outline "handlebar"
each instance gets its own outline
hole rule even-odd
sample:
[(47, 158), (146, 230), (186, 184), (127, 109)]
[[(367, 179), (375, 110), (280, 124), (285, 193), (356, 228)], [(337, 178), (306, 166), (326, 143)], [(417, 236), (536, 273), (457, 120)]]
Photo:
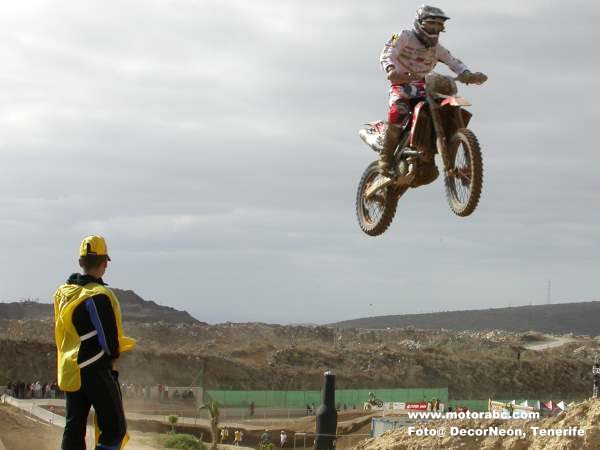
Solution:
[[(480, 85), (486, 82), (488, 78), (485, 74), (479, 72), (473, 73), (469, 72), (468, 74), (461, 74), (454, 77), (447, 77), (455, 81), (460, 82), (464, 84), (475, 84)], [(424, 80), (427, 74), (418, 74), (411, 72), (406, 72), (402, 74), (397, 72), (396, 77), (400, 77), (402, 81), (397, 79), (396, 83), (407, 83)], [(390, 74), (395, 71), (390, 71), (388, 74), (388, 79), (393, 82), (394, 82), (390, 76)]]

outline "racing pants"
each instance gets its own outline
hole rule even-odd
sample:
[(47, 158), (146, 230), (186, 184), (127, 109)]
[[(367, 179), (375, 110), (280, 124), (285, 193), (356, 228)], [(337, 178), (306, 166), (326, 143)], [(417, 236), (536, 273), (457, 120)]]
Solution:
[(90, 368), (81, 369), (81, 387), (79, 391), (66, 393), (66, 421), (61, 450), (86, 450), (85, 438), (88, 414), (91, 406), (94, 407), (98, 427), (101, 433), (96, 450), (120, 450), (122, 442), (126, 434), (126, 422), (122, 402), (121, 392), (118, 381), (118, 372), (114, 371), (109, 368)]
[(416, 81), (402, 84), (393, 84), (389, 91), (389, 103), (388, 124), (400, 125), (411, 112), (411, 100), (419, 98), (425, 97), (425, 81), (423, 80)]

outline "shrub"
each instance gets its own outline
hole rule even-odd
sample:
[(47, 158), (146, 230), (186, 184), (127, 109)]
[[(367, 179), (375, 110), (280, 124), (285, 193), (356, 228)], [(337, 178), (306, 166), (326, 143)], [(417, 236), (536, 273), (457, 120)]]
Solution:
[(188, 434), (175, 434), (170, 436), (169, 436), (164, 440), (163, 445), (168, 448), (176, 449), (181, 450), (205, 450), (206, 447), (204, 445), (200, 440), (193, 436)]
[(167, 417), (167, 419), (171, 426), (171, 433), (175, 434), (175, 428), (174, 430), (175, 425), (178, 421), (178, 416), (174, 415), (171, 415)]

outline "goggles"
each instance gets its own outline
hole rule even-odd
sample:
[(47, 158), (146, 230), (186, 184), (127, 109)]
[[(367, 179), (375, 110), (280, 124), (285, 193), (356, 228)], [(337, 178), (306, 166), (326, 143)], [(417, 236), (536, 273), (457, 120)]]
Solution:
[(424, 31), (431, 34), (437, 34), (445, 31), (445, 24), (443, 19), (437, 19), (431, 18), (433, 19), (425, 19), (420, 23)]

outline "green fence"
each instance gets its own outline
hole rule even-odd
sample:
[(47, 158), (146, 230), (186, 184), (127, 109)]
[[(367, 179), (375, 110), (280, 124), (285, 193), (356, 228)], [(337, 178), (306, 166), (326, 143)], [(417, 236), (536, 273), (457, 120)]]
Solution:
[[(228, 407), (247, 406), (253, 402), (256, 407), (285, 408), (304, 408), (308, 405), (319, 405), (321, 401), (321, 391), (242, 391), (220, 390), (206, 390), (204, 396), (208, 399), (216, 400), (220, 405)], [(430, 388), (428, 389), (382, 389), (336, 390), (336, 404), (345, 405), (349, 408), (355, 407), (360, 408), (369, 397), (369, 392), (373, 392), (377, 398), (385, 402), (416, 402), (438, 398), (443, 404), (448, 402), (448, 388)]]

